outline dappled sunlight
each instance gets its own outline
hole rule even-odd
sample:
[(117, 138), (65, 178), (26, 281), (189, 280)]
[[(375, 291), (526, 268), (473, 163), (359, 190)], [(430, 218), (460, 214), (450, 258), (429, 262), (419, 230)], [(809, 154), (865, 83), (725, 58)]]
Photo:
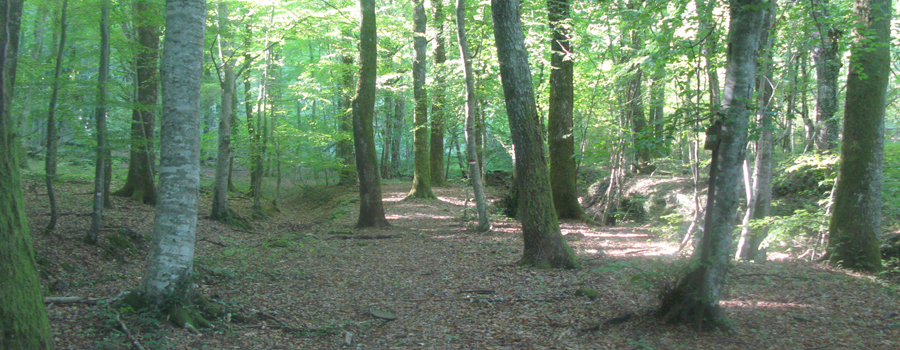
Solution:
[(389, 220), (402, 219), (415, 219), (424, 218), (438, 220), (450, 220), (455, 218), (453, 216), (443, 215), (424, 215), (420, 213), (412, 213), (408, 214), (388, 214), (384, 217)]
[(782, 308), (801, 309), (806, 309), (824, 311), (825, 308), (804, 303), (786, 302), (779, 302), (763, 300), (724, 300), (720, 301), (720, 306), (740, 309), (749, 308), (774, 309)]

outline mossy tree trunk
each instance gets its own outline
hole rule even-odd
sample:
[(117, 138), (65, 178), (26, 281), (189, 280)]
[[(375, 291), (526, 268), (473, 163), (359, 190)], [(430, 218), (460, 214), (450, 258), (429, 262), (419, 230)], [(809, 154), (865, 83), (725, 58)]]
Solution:
[(149, 0), (141, 0), (135, 2), (134, 10), (135, 24), (139, 42), (135, 59), (136, 67), (136, 78), (135, 83), (136, 102), (132, 112), (130, 158), (125, 184), (113, 195), (128, 197), (151, 205), (156, 203), (156, 187), (154, 179), (154, 128), (159, 86), (158, 69), (160, 26), (156, 20), (161, 10), (160, 4)]
[[(156, 209), (154, 232), (154, 247), (151, 253), (147, 269), (135, 295), (147, 303), (174, 313), (181, 313), (187, 309), (192, 297), (192, 276), (199, 193), (200, 121), (200, 87), (202, 79), (203, 46), (206, 15), (206, 0), (167, 0), (166, 29), (161, 66), (162, 107), (160, 141), (159, 200)], [(182, 327), (194, 323), (188, 318), (179, 322)]]
[(413, 0), (414, 6), (414, 40), (415, 58), (413, 62), (414, 100), (415, 104), (414, 115), (414, 174), (412, 187), (406, 198), (425, 198), (432, 199), (436, 198), (431, 188), (431, 172), (429, 152), (428, 107), (427, 94), (425, 86), (426, 72), (426, 48), (427, 44), (426, 33), (426, 16), (424, 6), (424, 0)]
[(719, 306), (719, 301), (726, 277), (728, 264), (731, 258), (732, 237), (735, 226), (734, 219), (740, 196), (742, 168), (747, 140), (749, 119), (756, 75), (757, 56), (766, 0), (732, 0), (730, 4), (730, 16), (725, 84), (722, 105), (723, 109), (713, 128), (718, 130), (718, 142), (712, 144), (713, 152), (710, 173), (705, 225), (700, 244), (692, 257), (693, 266), (678, 282), (674, 288), (663, 294), (658, 314), (664, 321), (671, 323), (692, 323), (700, 327), (707, 327), (728, 329), (729, 325)]
[(841, 162), (834, 194), (833, 212), (829, 228), (829, 241), (827, 249), (829, 261), (847, 268), (874, 272), (882, 269), (880, 250), (880, 234), (882, 218), (882, 192), (884, 152), (884, 123), (886, 99), (886, 90), (890, 75), (890, 36), (891, 0), (856, 0), (854, 8), (860, 23), (854, 27), (844, 115), (844, 138), (841, 145)]
[(357, 227), (380, 227), (389, 226), (385, 213), (382, 199), (380, 178), (375, 147), (373, 124), (375, 109), (375, 100), (377, 69), (377, 32), (374, 0), (360, 0), (361, 13), (360, 36), (360, 72), (355, 96), (352, 103), (354, 142), (357, 172), (359, 181), (360, 207)]
[(0, 304), (0, 349), (53, 349), (53, 342), (46, 311), (42, 301), (42, 295), (39, 277), (27, 222), (19, 172), (17, 145), (18, 141), (15, 136), (16, 126), (10, 112), (13, 68), (10, 67), (10, 48), (17, 45), (22, 8), (22, 0), (13, 0), (0, 3), (0, 28), (4, 29), (4, 34), (0, 36), (0, 189), (0, 241)]
[(578, 200), (576, 184), (577, 172), (574, 150), (574, 120), (573, 116), (574, 100), (574, 66), (573, 49), (569, 42), (568, 23), (570, 19), (570, 0), (548, 0), (549, 20), (551, 32), (551, 58), (550, 91), (548, 113), (548, 142), (550, 161), (551, 185), (554, 205), (558, 218), (580, 219), (584, 216), (584, 212)]
[(515, 177), (519, 195), (518, 218), (522, 224), (524, 243), (524, 252), (519, 264), (541, 268), (574, 268), (578, 266), (574, 253), (562, 238), (553, 202), (547, 165), (542, 136), (542, 126), (537, 112), (521, 21), (519, 17), (519, 1), (492, 0), (492, 15), (506, 109), (515, 150)]

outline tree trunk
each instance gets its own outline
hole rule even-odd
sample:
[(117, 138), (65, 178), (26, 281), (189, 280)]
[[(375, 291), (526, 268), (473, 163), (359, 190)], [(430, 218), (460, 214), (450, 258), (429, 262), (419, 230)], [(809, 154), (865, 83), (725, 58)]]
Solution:
[(359, 216), (356, 227), (384, 227), (390, 225), (386, 219), (382, 200), (380, 176), (378, 170), (373, 127), (377, 71), (377, 33), (374, 0), (360, 0), (361, 17), (360, 34), (360, 71), (356, 94), (352, 102), (354, 141), (357, 171), (359, 182), (360, 204)]
[(812, 1), (814, 7), (811, 14), (817, 25), (817, 31), (815, 35), (820, 40), (813, 52), (814, 61), (816, 66), (816, 85), (817, 89), (816, 102), (816, 122), (818, 126), (817, 138), (815, 144), (818, 149), (825, 150), (834, 149), (837, 145), (839, 132), (838, 127), (838, 120), (834, 118), (838, 107), (838, 87), (837, 78), (841, 67), (840, 56), (840, 41), (841, 31), (834, 27), (827, 8), (829, 0), (816, 0)]
[(720, 96), (720, 90), (717, 70), (719, 66), (715, 59), (718, 52), (718, 43), (719, 39), (716, 27), (716, 22), (713, 16), (713, 11), (716, 5), (716, 0), (695, 0), (699, 18), (699, 28), (697, 32), (697, 39), (702, 41), (702, 49), (705, 60), (705, 68), (707, 77), (709, 97), (709, 109), (718, 109), (721, 101)]
[(548, 0), (549, 21), (551, 33), (551, 66), (548, 117), (548, 141), (550, 164), (550, 177), (554, 206), (559, 219), (582, 219), (584, 212), (578, 200), (576, 184), (577, 180), (577, 170), (575, 165), (574, 142), (574, 119), (573, 115), (574, 101), (574, 87), (573, 83), (574, 71), (573, 50), (569, 40), (568, 22), (570, 18), (570, 0)]
[(231, 46), (231, 30), (228, 16), (229, 12), (228, 5), (222, 1), (218, 5), (218, 54), (223, 73), (220, 81), (221, 95), (219, 110), (220, 118), (218, 129), (218, 149), (210, 218), (227, 224), (232, 215), (228, 203), (228, 175), (230, 171), (232, 126), (234, 115), (235, 84), (236, 76), (233, 57), (233, 50)]
[(756, 70), (759, 41), (765, 9), (764, 0), (733, 0), (730, 4), (731, 19), (729, 26), (726, 74), (721, 114), (711, 129), (712, 134), (718, 134), (718, 141), (710, 144), (713, 151), (710, 172), (705, 226), (700, 245), (692, 258), (695, 263), (690, 271), (682, 277), (674, 288), (664, 293), (658, 313), (663, 320), (670, 323), (693, 323), (700, 327), (708, 326), (725, 329), (729, 327), (719, 306), (719, 301), (726, 277), (728, 264), (731, 257), (732, 236), (734, 228), (734, 216), (738, 205), (742, 166), (747, 139), (747, 128), (750, 114)]
[(340, 105), (341, 109), (340, 113), (338, 117), (339, 129), (341, 133), (340, 138), (337, 143), (337, 155), (340, 160), (342, 165), (339, 175), (339, 180), (338, 184), (342, 186), (352, 186), (357, 184), (357, 174), (354, 162), (354, 154), (352, 138), (353, 128), (352, 122), (351, 103), (354, 84), (353, 65), (353, 57), (349, 55), (343, 55), (341, 58), (342, 66), (342, 82), (341, 101)]
[(394, 97), (394, 112), (392, 115), (393, 120), (391, 126), (393, 130), (392, 134), (393, 136), (390, 147), (390, 158), (391, 178), (396, 178), (400, 176), (401, 160), (401, 155), (402, 129), (404, 124), (406, 107), (406, 100), (403, 94)]
[[(198, 208), (200, 169), (199, 161), (201, 127), (200, 94), (206, 13), (206, 2), (202, 0), (167, 0), (166, 15), (166, 35), (164, 39), (161, 67), (162, 108), (160, 142), (159, 197), (154, 228), (155, 246), (150, 255), (148, 266), (137, 294), (144, 301), (155, 306), (185, 307), (193, 293), (192, 273)], [(193, 321), (189, 318), (177, 321), (180, 326), (192, 325)]]
[(829, 228), (829, 240), (827, 250), (829, 261), (847, 268), (876, 272), (882, 269), (879, 238), (882, 220), (882, 197), (884, 142), (884, 124), (886, 100), (886, 90), (890, 76), (890, 34), (891, 0), (856, 0), (854, 8), (860, 22), (854, 28), (844, 114), (844, 136), (841, 146), (841, 161), (834, 196), (833, 212)]
[(522, 224), (524, 243), (524, 252), (519, 264), (541, 268), (578, 268), (574, 253), (562, 238), (553, 202), (542, 136), (542, 126), (537, 112), (521, 21), (519, 17), (519, 1), (492, 0), (492, 16), (505, 102), (512, 137), (515, 148), (516, 185), (519, 192), (519, 202), (518, 217)]
[(58, 204), (55, 197), (55, 193), (53, 185), (57, 174), (57, 162), (58, 136), (56, 114), (59, 86), (62, 70), (62, 62), (65, 52), (67, 25), (67, 16), (68, 0), (63, 0), (62, 10), (60, 16), (60, 28), (59, 41), (56, 54), (56, 60), (52, 90), (48, 112), (47, 125), (47, 139), (45, 163), (45, 179), (50, 207), (50, 217), (44, 232), (50, 233), (55, 229), (58, 218)]
[(98, 85), (95, 115), (97, 143), (93, 201), (92, 224), (85, 237), (85, 242), (96, 245), (98, 236), (102, 227), (102, 215), (104, 203), (108, 203), (108, 187), (104, 185), (108, 183), (107, 176), (107, 165), (110, 160), (106, 142), (107, 90), (109, 71), (110, 46), (109, 41), (109, 0), (103, 0), (101, 4), (100, 37), (100, 60), (98, 72)]
[(769, 216), (772, 197), (773, 137), (773, 130), (774, 126), (773, 117), (775, 111), (769, 107), (774, 92), (773, 79), (773, 44), (775, 36), (775, 16), (777, 12), (777, 0), (768, 0), (766, 16), (763, 23), (764, 29), (760, 36), (759, 50), (760, 54), (759, 75), (757, 82), (757, 94), (758, 100), (757, 125), (759, 136), (756, 142), (756, 152), (752, 177), (751, 196), (752, 200), (748, 202), (747, 214), (743, 223), (737, 250), (736, 258), (741, 259), (754, 260), (761, 262), (766, 260), (766, 251), (758, 249), (769, 232), (765, 227), (753, 228), (750, 224), (752, 220), (758, 220)]
[(442, 186), (446, 184), (444, 165), (444, 139), (446, 118), (445, 107), (445, 89), (446, 81), (445, 77), (447, 73), (445, 66), (446, 54), (444, 31), (445, 16), (443, 10), (443, 0), (432, 0), (434, 9), (435, 37), (434, 62), (433, 70), (434, 78), (434, 101), (432, 105), (429, 155), (432, 186)]
[(4, 30), (0, 37), (0, 189), (0, 241), (0, 282), (0, 324), (0, 349), (53, 349), (53, 342), (46, 311), (42, 301), (40, 279), (27, 223), (19, 171), (17, 145), (15, 134), (16, 126), (10, 112), (11, 99), (14, 86), (12, 79), (15, 68), (11, 66), (10, 57), (12, 48), (17, 46), (22, 9), (22, 0), (13, 0), (0, 3), (0, 27)]
[(456, 16), (457, 36), (459, 44), (460, 55), (463, 61), (463, 68), (465, 76), (466, 92), (466, 103), (465, 107), (466, 119), (465, 133), (466, 137), (466, 152), (468, 160), (468, 175), (475, 195), (476, 209), (478, 217), (474, 231), (479, 232), (489, 231), (491, 227), (488, 215), (483, 183), (477, 155), (474, 135), (476, 131), (475, 124), (475, 90), (474, 77), (472, 71), (472, 60), (468, 45), (465, 24), (466, 15), (465, 0), (457, 0), (456, 7)]
[(436, 198), (431, 187), (431, 172), (429, 156), (429, 136), (427, 111), (428, 107), (427, 93), (425, 88), (426, 70), (426, 47), (427, 43), (426, 34), (426, 16), (424, 8), (424, 0), (412, 0), (414, 4), (414, 40), (415, 58), (413, 64), (414, 96), (415, 105), (414, 122), (414, 173), (412, 187), (406, 198), (425, 198), (432, 199)]

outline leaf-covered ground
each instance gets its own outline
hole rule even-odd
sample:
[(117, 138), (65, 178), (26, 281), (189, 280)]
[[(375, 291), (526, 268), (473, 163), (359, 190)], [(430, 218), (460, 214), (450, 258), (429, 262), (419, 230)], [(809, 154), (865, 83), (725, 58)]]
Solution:
[[(661, 325), (652, 315), (659, 289), (677, 276), (686, 259), (674, 257), (675, 245), (654, 236), (646, 227), (594, 227), (575, 222), (563, 222), (563, 231), (583, 267), (578, 270), (537, 270), (514, 265), (523, 247), (517, 222), (495, 215), (492, 233), (474, 234), (465, 230), (474, 210), (464, 208), (467, 190), (460, 185), (434, 189), (440, 200), (401, 200), (411, 186), (407, 183), (384, 183), (386, 212), (392, 228), (354, 230), (357, 206), (355, 189), (306, 187), (282, 196), (278, 212), (253, 223), (253, 230), (239, 230), (208, 220), (210, 193), (202, 194), (196, 258), (196, 289), (206, 297), (229, 307), (232, 312), (198, 335), (156, 320), (151, 313), (113, 306), (103, 301), (135, 287), (140, 281), (151, 239), (153, 207), (115, 197), (100, 245), (87, 245), (81, 240), (90, 224), (90, 182), (67, 182), (58, 185), (62, 214), (59, 227), (53, 235), (40, 234), (49, 212), (42, 186), (32, 183), (26, 186), (30, 223), (47, 296), (97, 297), (100, 302), (47, 304), (58, 349), (336, 349), (900, 349), (900, 299), (897, 286), (871, 277), (788, 259), (761, 264), (734, 262), (722, 304), (736, 329), (733, 333), (696, 331), (693, 327)], [(236, 195), (231, 203), (239, 214), (249, 215), (250, 200)], [(596, 299), (575, 295), (579, 287), (598, 290)]]

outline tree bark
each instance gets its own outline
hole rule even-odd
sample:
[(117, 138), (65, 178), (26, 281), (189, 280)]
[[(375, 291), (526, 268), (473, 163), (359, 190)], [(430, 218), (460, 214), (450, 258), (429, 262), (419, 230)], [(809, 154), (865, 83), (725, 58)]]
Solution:
[(46, 311), (42, 302), (40, 280), (27, 222), (19, 172), (17, 145), (18, 141), (15, 136), (16, 125), (10, 112), (11, 98), (11, 90), (15, 87), (12, 78), (14, 68), (10, 66), (10, 50), (17, 45), (19, 35), (18, 31), (22, 10), (22, 0), (7, 0), (0, 3), (0, 189), (0, 241), (0, 313), (0, 349), (53, 349), (53, 342)]
[(47, 225), (44, 231), (47, 233), (51, 232), (55, 229), (58, 218), (58, 204), (55, 197), (54, 182), (57, 175), (57, 160), (58, 136), (56, 114), (59, 86), (62, 73), (62, 62), (65, 52), (67, 25), (67, 18), (68, 0), (63, 0), (62, 10), (60, 16), (60, 28), (59, 41), (56, 54), (56, 59), (53, 84), (48, 111), (47, 126), (47, 132), (45, 164), (45, 181), (48, 194), (50, 209), (50, 217)]
[(154, 128), (158, 97), (158, 66), (160, 28), (155, 19), (160, 11), (156, 3), (146, 0), (135, 1), (135, 24), (138, 36), (139, 46), (136, 55), (136, 68), (137, 76), (135, 81), (136, 105), (132, 112), (130, 157), (127, 176), (123, 187), (113, 195), (129, 197), (150, 205), (156, 204), (156, 188), (154, 180)]
[(381, 193), (381, 185), (374, 140), (373, 122), (375, 110), (375, 100), (377, 69), (377, 32), (374, 0), (360, 0), (361, 17), (360, 32), (360, 72), (355, 96), (352, 103), (354, 142), (356, 163), (359, 182), (360, 204), (359, 216), (356, 227), (382, 227), (389, 226), (384, 210)]
[(705, 225), (700, 245), (693, 255), (694, 265), (679, 281), (674, 288), (663, 294), (658, 314), (664, 321), (671, 323), (695, 323), (698, 327), (729, 328), (718, 303), (726, 277), (728, 264), (731, 257), (732, 236), (734, 229), (734, 216), (738, 205), (742, 166), (747, 139), (747, 131), (755, 80), (759, 41), (765, 9), (765, 0), (731, 0), (730, 5), (731, 18), (729, 28), (726, 73), (721, 115), (711, 129), (719, 129), (717, 142), (712, 143), (713, 152), (710, 173)]
[(537, 112), (521, 21), (519, 17), (519, 1), (492, 0), (492, 15), (506, 109), (515, 150), (516, 185), (519, 192), (518, 217), (522, 224), (524, 243), (524, 252), (519, 264), (541, 268), (577, 268), (578, 264), (573, 251), (562, 238), (553, 202), (542, 136), (542, 126)]
[(426, 16), (424, 8), (424, 0), (412, 0), (414, 4), (414, 42), (415, 58), (413, 62), (413, 77), (415, 110), (414, 117), (414, 173), (412, 187), (406, 198), (421, 198), (436, 199), (431, 187), (431, 172), (429, 156), (428, 104), (427, 93), (425, 88), (426, 70), (426, 51), (427, 41), (425, 37), (426, 25)]
[(752, 192), (743, 224), (737, 250), (736, 258), (759, 261), (766, 261), (766, 251), (758, 249), (769, 233), (766, 227), (751, 228), (751, 221), (762, 219), (769, 216), (772, 197), (773, 140), (774, 116), (775, 110), (769, 107), (774, 92), (773, 79), (773, 43), (775, 36), (775, 16), (777, 12), (777, 0), (765, 0), (768, 2), (766, 15), (763, 23), (764, 29), (761, 34), (759, 47), (760, 57), (759, 72), (757, 82), (757, 94), (758, 100), (757, 125), (759, 136), (756, 142), (756, 152), (752, 177)]
[(447, 72), (445, 67), (446, 53), (444, 28), (445, 16), (443, 10), (443, 0), (432, 0), (434, 12), (435, 36), (434, 61), (433, 71), (434, 77), (434, 89), (433, 96), (434, 100), (431, 111), (429, 155), (432, 186), (442, 186), (446, 184), (444, 165), (445, 161), (444, 154), (444, 139), (446, 119), (445, 106), (445, 89)]
[(357, 173), (354, 162), (354, 152), (352, 138), (353, 128), (351, 107), (351, 103), (354, 85), (354, 77), (353, 73), (354, 61), (352, 56), (348, 55), (342, 55), (341, 60), (342, 74), (341, 109), (338, 122), (341, 135), (337, 143), (337, 156), (340, 158), (342, 165), (339, 175), (339, 185), (344, 186), (352, 186), (357, 184)]
[(193, 292), (192, 274), (199, 193), (199, 164), (201, 127), (200, 94), (206, 13), (206, 0), (167, 0), (166, 15), (166, 35), (164, 39), (161, 66), (162, 110), (160, 139), (159, 200), (157, 205), (154, 229), (154, 248), (151, 253), (147, 269), (137, 294), (148, 303), (158, 306), (187, 303)]
[(107, 129), (106, 125), (107, 103), (110, 52), (109, 37), (109, 0), (103, 0), (101, 4), (100, 37), (100, 59), (98, 73), (97, 100), (95, 110), (96, 134), (97, 142), (93, 201), (92, 224), (85, 237), (85, 242), (96, 245), (98, 236), (102, 227), (102, 217), (103, 209), (109, 201), (109, 197), (107, 173), (107, 166), (110, 159), (110, 153), (106, 145)]
[(225, 2), (221, 2), (217, 5), (218, 19), (218, 54), (222, 68), (222, 74), (220, 82), (221, 96), (219, 109), (220, 119), (218, 127), (218, 146), (211, 212), (209, 216), (213, 219), (227, 224), (232, 217), (228, 202), (228, 175), (230, 171), (232, 124), (234, 116), (235, 84), (236, 79), (231, 38), (231, 25), (228, 18), (229, 11), (228, 6)]
[(841, 67), (840, 56), (840, 38), (842, 34), (833, 24), (829, 18), (828, 0), (813, 0), (812, 17), (816, 23), (817, 29), (815, 35), (820, 40), (813, 52), (813, 56), (816, 68), (816, 123), (819, 125), (815, 144), (818, 149), (829, 150), (836, 148), (838, 140), (838, 120), (834, 118), (838, 108), (838, 87), (837, 78)]
[(876, 272), (882, 269), (879, 240), (882, 218), (882, 194), (884, 151), (884, 124), (886, 100), (886, 90), (890, 75), (890, 21), (892, 8), (890, 0), (856, 0), (854, 8), (859, 22), (854, 28), (844, 114), (844, 136), (841, 146), (841, 160), (834, 196), (833, 212), (829, 228), (829, 240), (827, 250), (829, 261), (847, 268)]
[(468, 45), (465, 24), (466, 15), (465, 0), (456, 0), (456, 23), (460, 54), (463, 61), (463, 69), (465, 77), (466, 91), (466, 102), (465, 106), (466, 120), (465, 128), (466, 144), (466, 153), (468, 160), (468, 175), (475, 195), (476, 209), (478, 217), (474, 231), (479, 232), (489, 231), (491, 227), (488, 215), (483, 183), (476, 150), (477, 148), (474, 135), (476, 131), (475, 124), (475, 87), (472, 69), (472, 60)]
[(573, 50), (569, 40), (570, 0), (547, 0), (551, 36), (551, 65), (548, 116), (548, 141), (550, 164), (550, 177), (554, 206), (559, 219), (580, 219), (584, 217), (584, 212), (578, 200), (577, 189), (577, 172), (574, 148), (574, 119), (573, 115), (574, 103), (574, 63)]

